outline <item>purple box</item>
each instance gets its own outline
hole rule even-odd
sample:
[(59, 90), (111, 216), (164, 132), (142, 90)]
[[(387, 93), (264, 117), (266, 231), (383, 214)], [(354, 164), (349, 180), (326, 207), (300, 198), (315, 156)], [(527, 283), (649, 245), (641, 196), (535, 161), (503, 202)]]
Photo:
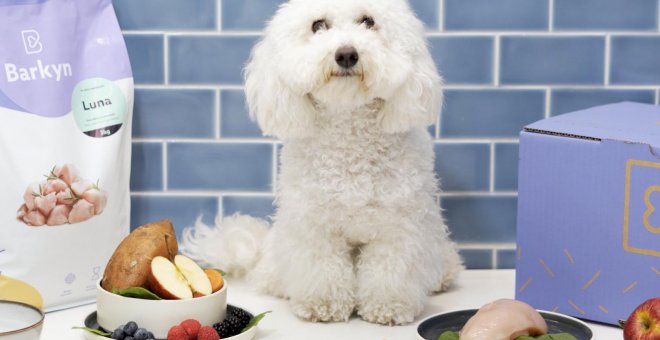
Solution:
[(648, 298), (660, 296), (660, 106), (625, 102), (588, 109), (546, 119), (527, 126), (520, 135), (519, 190), (518, 199), (516, 297), (539, 309), (555, 311), (580, 318), (614, 324), (627, 317), (637, 306)]

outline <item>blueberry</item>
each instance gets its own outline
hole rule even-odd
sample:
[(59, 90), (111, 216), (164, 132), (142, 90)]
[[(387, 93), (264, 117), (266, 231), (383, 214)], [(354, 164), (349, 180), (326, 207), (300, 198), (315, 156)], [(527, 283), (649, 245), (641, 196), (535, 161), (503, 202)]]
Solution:
[(110, 338), (118, 340), (124, 340), (125, 336), (125, 332), (124, 334), (123, 328), (118, 328), (114, 330), (110, 336)]
[(149, 336), (149, 334), (147, 330), (143, 328), (138, 328), (134, 335), (133, 336), (134, 340), (146, 340)]
[[(130, 321), (124, 326), (123, 331), (128, 335), (133, 336), (137, 330), (138, 328), (137, 324), (133, 321)], [(127, 339), (129, 340), (133, 340), (132, 337), (131, 339)]]
[(148, 338), (151, 339), (155, 339), (155, 337), (153, 333), (149, 331), (148, 332)]
[(134, 340), (134, 337), (130, 336), (128, 336), (123, 339), (125, 340)]

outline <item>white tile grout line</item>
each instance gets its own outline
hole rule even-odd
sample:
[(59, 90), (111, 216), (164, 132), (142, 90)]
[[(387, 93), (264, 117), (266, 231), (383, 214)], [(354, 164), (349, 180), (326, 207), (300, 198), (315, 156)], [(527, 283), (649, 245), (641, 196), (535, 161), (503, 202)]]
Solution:
[(505, 250), (516, 250), (516, 242), (506, 243), (490, 243), (486, 242), (482, 243), (474, 242), (467, 242), (465, 243), (458, 243), (459, 249), (482, 249)]
[(496, 269), (497, 267), (497, 250), (493, 248), (492, 250), (491, 248), (492, 254), (492, 258), (491, 269)]
[(166, 31), (163, 35), (163, 50), (164, 56), (163, 55), (164, 64), (163, 62), (164, 74), (164, 84), (167, 85), (169, 84), (169, 37), (167, 32)]
[(496, 34), (494, 38), (493, 61), (493, 83), (495, 87), (499, 87), (500, 83), (500, 66), (501, 42), (500, 35)]
[(214, 92), (215, 94), (215, 101), (214, 106), (215, 104), (214, 117), (214, 131), (215, 139), (220, 139), (221, 137), (221, 126), (222, 122), (221, 117), (221, 91), (222, 90), (218, 89)]
[(495, 190), (495, 143), (491, 143), (489, 148), (490, 152), (489, 163), (490, 161), (489, 168), (489, 192), (494, 194)]
[[(429, 36), (493, 36), (497, 35), (518, 37), (529, 36), (537, 36), (541, 37), (554, 36), (574, 36), (578, 37), (591, 36), (603, 36), (610, 34), (620, 36), (658, 36), (658, 31), (523, 31), (489, 30), (479, 31), (475, 30), (465, 31), (444, 31), (426, 31), (424, 35)], [(178, 36), (183, 35), (195, 37), (196, 36), (225, 36), (229, 37), (236, 36), (250, 36), (259, 37), (263, 35), (263, 31), (259, 30), (226, 30), (222, 31), (210, 30), (206, 31), (188, 30), (125, 30), (121, 32), (126, 35), (158, 35), (167, 34), (171, 36)]]
[[(168, 190), (166, 191), (132, 191), (130, 195), (143, 196), (150, 196), (154, 197), (159, 196), (201, 196), (206, 197), (223, 195), (224, 196), (251, 197), (274, 197), (275, 193), (273, 190), (269, 191), (259, 191), (255, 192), (249, 191), (238, 191), (216, 190)], [(517, 197), (517, 192), (511, 191), (489, 192), (472, 192), (467, 191), (463, 192), (445, 192), (435, 193), (440, 202), (443, 198), (454, 197)]]
[[(435, 132), (434, 139), (440, 139), (440, 132), (442, 116), (442, 110), (441, 108), (441, 112), (437, 115), (435, 123)], [(443, 102), (443, 107), (444, 105), (444, 100)]]
[(264, 137), (265, 138), (233, 138), (215, 139), (201, 138), (197, 139), (187, 138), (136, 138), (132, 139), (132, 142), (137, 143), (160, 142), (179, 143), (202, 144), (269, 144), (276, 143), (277, 140)]
[(221, 196), (218, 196), (218, 202), (217, 209), (218, 207), (218, 212), (217, 216), (221, 217), (220, 218), (224, 217), (224, 212), (223, 195), (219, 195)]
[(554, 30), (554, 0), (549, 0), (548, 5), (548, 31), (551, 32)]
[[(545, 90), (549, 87), (553, 89), (584, 89), (595, 90), (604, 88), (603, 84), (554, 84), (550, 85), (546, 84), (500, 84), (496, 87), (492, 84), (444, 84), (442, 90)], [(184, 84), (136, 84), (135, 89), (194, 89), (217, 90), (238, 90), (242, 91), (244, 89), (243, 85), (233, 84), (201, 84), (188, 83)], [(657, 90), (657, 85), (642, 85), (608, 85), (606, 89), (633, 90)]]
[(168, 190), (168, 176), (167, 165), (168, 161), (167, 152), (167, 142), (162, 142), (162, 174), (162, 178), (163, 192), (167, 192)]
[(189, 190), (187, 191), (179, 190), (165, 192), (159, 191), (132, 191), (130, 195), (144, 197), (231, 197), (254, 198), (274, 198), (274, 193), (270, 192), (252, 192), (230, 191), (223, 191), (219, 190), (209, 191), (197, 191)]
[(604, 67), (604, 83), (605, 87), (606, 87), (610, 85), (610, 75), (611, 53), (611, 36), (612, 35), (608, 34), (605, 37), (605, 46)]
[(438, 2), (438, 31), (440, 32), (444, 32), (445, 20), (444, 21), (445, 4), (445, 0), (437, 0)]

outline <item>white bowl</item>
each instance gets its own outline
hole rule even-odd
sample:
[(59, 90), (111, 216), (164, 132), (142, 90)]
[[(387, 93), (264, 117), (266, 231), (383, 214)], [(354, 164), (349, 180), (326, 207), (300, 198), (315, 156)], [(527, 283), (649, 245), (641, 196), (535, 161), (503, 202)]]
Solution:
[(39, 339), (44, 319), (44, 314), (37, 308), (27, 304), (12, 301), (0, 300), (0, 338), (3, 340), (30, 340)]
[(138, 326), (152, 332), (156, 338), (165, 339), (170, 328), (187, 319), (196, 319), (203, 325), (210, 325), (223, 321), (226, 315), (227, 303), (227, 285), (226, 281), (221, 289), (211, 295), (189, 299), (179, 300), (149, 300), (125, 297), (109, 292), (102, 288), (99, 281), (97, 285), (97, 321), (100, 326), (111, 332), (119, 326), (131, 321), (137, 322)]

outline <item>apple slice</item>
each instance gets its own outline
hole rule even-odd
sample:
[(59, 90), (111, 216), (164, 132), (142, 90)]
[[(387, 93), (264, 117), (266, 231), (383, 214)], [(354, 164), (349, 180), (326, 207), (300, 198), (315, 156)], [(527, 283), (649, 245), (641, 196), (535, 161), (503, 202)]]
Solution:
[(150, 289), (156, 294), (162, 298), (175, 300), (192, 298), (193, 294), (187, 280), (172, 262), (166, 258), (161, 256), (157, 256), (151, 261), (150, 272), (148, 278)]
[(212, 292), (214, 293), (218, 291), (223, 287), (224, 283), (224, 281), (222, 275), (217, 270), (208, 268), (203, 270), (204, 271), (208, 277), (211, 284)]
[(180, 255), (176, 255), (174, 259), (174, 264), (184, 277), (192, 291), (194, 297), (209, 295), (212, 293), (211, 283), (208, 277), (198, 264), (186, 256)]

